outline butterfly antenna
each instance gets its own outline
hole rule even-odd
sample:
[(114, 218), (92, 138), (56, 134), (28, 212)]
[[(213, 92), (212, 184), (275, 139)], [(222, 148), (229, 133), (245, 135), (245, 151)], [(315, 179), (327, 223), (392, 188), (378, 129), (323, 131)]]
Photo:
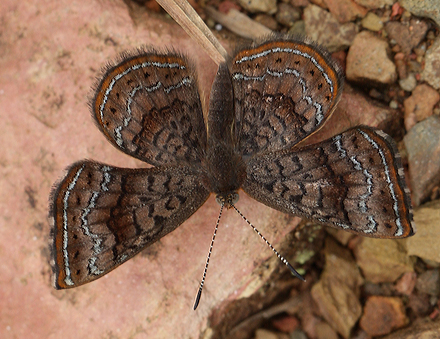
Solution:
[(298, 278), (303, 281), (305, 281), (305, 278), (298, 273), (290, 264), (285, 258), (280, 255), (280, 254), (270, 243), (248, 219), (236, 208), (234, 204), (230, 204), (235, 210), (249, 226), (253, 227), (252, 228), (260, 237), (265, 242), (281, 261), (283, 263), (288, 267), (292, 274)]
[(210, 246), (205, 265), (202, 279), (200, 285), (199, 290), (197, 294), (194, 306), (194, 311), (197, 308), (200, 300), (203, 288), (204, 283), (206, 278), (207, 271), (211, 255), (215, 239), (222, 213), (224, 206), (224, 204), (222, 204), (220, 210), (219, 216), (218, 217), (213, 235)]

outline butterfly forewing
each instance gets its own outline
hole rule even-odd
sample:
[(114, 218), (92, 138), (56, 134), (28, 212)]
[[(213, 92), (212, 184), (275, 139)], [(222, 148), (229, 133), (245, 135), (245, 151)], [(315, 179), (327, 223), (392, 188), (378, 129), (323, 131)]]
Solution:
[(93, 162), (85, 161), (74, 164), (55, 192), (53, 210), (54, 216), (54, 235), (56, 287), (61, 288), (75, 287), (94, 280), (107, 273), (168, 233), (172, 231), (196, 211), (207, 199), (209, 192), (201, 185), (197, 174), (191, 169), (183, 166), (175, 167), (140, 169), (128, 169), (116, 168)]
[(413, 234), (412, 215), (409, 193), (404, 180), (402, 167), (391, 139), (382, 132), (365, 127), (359, 127), (347, 131), (323, 142), (298, 149), (285, 150), (254, 157), (247, 164), (247, 178), (243, 186), (246, 193), (267, 205), (281, 211), (301, 216), (335, 227), (372, 237), (393, 238), (406, 237)]
[(241, 154), (246, 157), (255, 154), (270, 151), (275, 151), (291, 147), (320, 128), (332, 113), (341, 92), (342, 81), (340, 69), (329, 56), (318, 48), (299, 41), (289, 41), (277, 40), (264, 43), (256, 47), (241, 50), (232, 60), (231, 71), (235, 101), (236, 134)]
[(196, 80), (192, 69), (188, 63), (183, 57), (172, 54), (163, 55), (144, 52), (143, 54), (125, 57), (123, 61), (115, 66), (109, 67), (102, 80), (96, 88), (96, 93), (92, 106), (95, 118), (100, 128), (113, 145), (130, 155), (136, 157), (153, 165), (175, 164), (184, 161), (188, 163), (199, 163), (206, 147), (206, 130)]

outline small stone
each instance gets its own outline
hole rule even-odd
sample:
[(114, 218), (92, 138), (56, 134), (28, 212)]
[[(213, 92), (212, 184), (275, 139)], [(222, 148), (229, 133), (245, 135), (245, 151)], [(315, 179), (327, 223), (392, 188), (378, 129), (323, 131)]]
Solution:
[(353, 23), (340, 24), (329, 12), (315, 5), (309, 5), (304, 10), (303, 16), (304, 18), (306, 35), (310, 37), (311, 39), (324, 46), (331, 52), (333, 52), (345, 49), (351, 45), (358, 29), (356, 25)]
[(364, 7), (371, 9), (377, 9), (382, 8), (386, 6), (390, 6), (393, 5), (394, 1), (395, 0), (354, 0), (356, 3)]
[(409, 296), (408, 302), (408, 306), (416, 316), (421, 317), (427, 316), (430, 313), (432, 308), (430, 304), (430, 296), (427, 294), (415, 292)]
[(404, 329), (399, 330), (387, 336), (380, 338), (383, 339), (439, 339), (440, 327), (440, 320), (432, 321), (429, 319), (416, 319), (414, 323), (413, 323), (408, 327)]
[(422, 0), (424, 1), (416, 0), (398, 0), (399, 4), (412, 14), (416, 16), (422, 17), (426, 17), (430, 18), (434, 20), (439, 27), (440, 25), (440, 13), (438, 0)]
[(414, 210), (414, 219), (417, 227), (416, 236), (406, 239), (406, 244), (408, 255), (414, 255), (440, 264), (440, 251), (438, 250), (440, 242), (440, 200), (436, 200), (425, 204)]
[(440, 291), (440, 276), (439, 271), (438, 269), (434, 269), (432, 270), (428, 270), (419, 275), (417, 279), (416, 287), (419, 292), (428, 294), (432, 296), (438, 296)]
[(414, 121), (413, 115), (415, 117), (417, 122), (421, 121), (427, 118), (433, 114), (433, 109), (440, 99), (440, 94), (430, 86), (426, 84), (420, 84), (413, 90), (411, 96), (404, 100), (404, 110), (405, 114), (404, 116), (406, 129), (409, 131), (411, 127), (406, 121), (409, 118), (411, 122)]
[(395, 281), (404, 273), (413, 271), (413, 262), (409, 257), (403, 245), (399, 240), (366, 238), (362, 238), (354, 249), (354, 253), (357, 263), (361, 269), (364, 276), (367, 280), (374, 283), (393, 282)]
[(351, 0), (324, 0), (329, 10), (338, 21), (343, 24), (349, 22), (354, 21), (358, 17), (364, 17), (368, 11), (364, 8)]
[(404, 24), (396, 21), (390, 21), (385, 24), (385, 29), (390, 39), (394, 39), (401, 48), (402, 52), (406, 55), (410, 54), (412, 49), (418, 45), (422, 40), (425, 36), (428, 29), (427, 22), (416, 19), (412, 19), (408, 24)]
[(274, 31), (278, 29), (278, 24), (276, 20), (271, 16), (266, 14), (257, 14), (254, 18), (255, 21), (261, 24)]
[(417, 278), (417, 274), (414, 272), (405, 272), (399, 279), (396, 283), (395, 286), (395, 290), (400, 293), (408, 296), (412, 294), (413, 291), (416, 284)]
[(399, 80), (399, 86), (404, 90), (408, 92), (412, 92), (417, 85), (417, 81), (415, 76), (413, 73), (409, 73), (407, 77), (404, 79)]
[(288, 33), (294, 35), (305, 35), (305, 22), (302, 20), (297, 20), (289, 30)]
[(306, 334), (302, 331), (300, 330), (297, 330), (293, 331), (290, 335), (290, 339), (308, 339)]
[(277, 9), (277, 1), (275, 0), (238, 0), (239, 3), (243, 8), (252, 13), (256, 13), (261, 12), (269, 14), (273, 14), (276, 13)]
[(427, 51), (425, 57), (425, 67), (422, 74), (422, 79), (427, 82), (436, 89), (440, 89), (440, 37), (434, 41), (431, 47)]
[(396, 68), (394, 64), (388, 57), (388, 45), (386, 41), (379, 38), (371, 32), (363, 31), (357, 34), (348, 52), (346, 73), (348, 81), (363, 82), (366, 80), (384, 84), (390, 84), (395, 82), (397, 78)]
[(372, 296), (367, 299), (363, 312), (363, 316), (360, 320), (360, 327), (371, 336), (375, 336), (384, 335), (390, 333), (392, 330), (400, 328), (408, 324), (409, 320), (406, 316), (405, 312), (405, 308), (401, 299), (394, 297)]
[(278, 10), (276, 14), (276, 20), (281, 24), (285, 26), (289, 27), (293, 26), (294, 22), (300, 19), (301, 17), (301, 13), (298, 9), (293, 7), (289, 4), (281, 2), (278, 6)]
[(290, 0), (289, 2), (292, 6), (297, 7), (305, 7), (309, 5), (310, 4), (308, 0)]
[(325, 322), (319, 322), (316, 326), (315, 330), (316, 332), (316, 339), (339, 339), (338, 335), (330, 325)]
[(374, 32), (380, 31), (383, 27), (383, 23), (380, 17), (373, 13), (374, 12), (370, 12), (361, 20), (362, 27), (371, 31), (376, 31)]
[(314, 300), (317, 305), (322, 316), (330, 325), (334, 329), (345, 338), (349, 338), (352, 327), (353, 328), (360, 316), (362, 311), (359, 301), (360, 289), (363, 280), (357, 267), (350, 253), (347, 249), (341, 247), (335, 241), (328, 237), (325, 243), (324, 253), (325, 257), (325, 267), (320, 279), (312, 288), (311, 293)]
[(272, 332), (265, 329), (257, 329), (255, 332), (255, 339), (279, 339), (277, 334)]
[(286, 316), (272, 320), (272, 325), (278, 330), (282, 332), (289, 333), (293, 331), (298, 328), (300, 324), (299, 321), (296, 317), (292, 316), (288, 315), (290, 316)]
[(431, 191), (440, 184), (440, 117), (434, 115), (418, 123), (408, 131), (403, 140), (408, 154), (408, 160), (412, 194), (413, 200), (413, 204), (417, 206), (430, 196)]

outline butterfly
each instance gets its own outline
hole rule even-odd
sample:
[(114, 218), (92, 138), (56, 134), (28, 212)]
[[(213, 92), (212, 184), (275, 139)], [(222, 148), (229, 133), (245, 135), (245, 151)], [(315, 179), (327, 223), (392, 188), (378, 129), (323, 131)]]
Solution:
[(364, 126), (355, 127), (320, 143), (304, 146), (298, 144), (321, 128), (331, 115), (342, 92), (343, 78), (340, 68), (322, 48), (306, 40), (283, 36), (274, 36), (262, 42), (239, 48), (229, 60), (219, 66), (210, 94), (209, 110), (205, 121), (194, 68), (187, 58), (175, 52), (160, 53), (146, 49), (123, 55), (116, 64), (109, 65), (97, 86), (91, 106), (98, 127), (112, 144), (121, 151), (155, 167), (138, 169), (120, 168), (88, 160), (79, 161), (69, 167), (65, 176), (55, 187), (52, 194), (53, 248), (55, 287), (61, 289), (76, 287), (100, 278), (144, 249), (175, 229), (199, 209), (213, 192), (221, 206), (235, 208), (239, 188), (256, 200), (277, 210), (361, 235), (380, 238), (405, 238), (415, 233), (409, 191), (406, 186), (399, 154), (392, 139), (382, 131)]

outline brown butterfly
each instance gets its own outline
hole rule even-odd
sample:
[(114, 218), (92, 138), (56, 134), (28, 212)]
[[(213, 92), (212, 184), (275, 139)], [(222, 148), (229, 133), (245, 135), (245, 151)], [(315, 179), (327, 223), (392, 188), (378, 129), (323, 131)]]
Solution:
[[(70, 165), (66, 175), (53, 191), (51, 214), (53, 221), (55, 287), (60, 289), (80, 286), (103, 276), (182, 224), (214, 193), (222, 206), (235, 208), (240, 188), (253, 198), (277, 210), (307, 218), (323, 224), (367, 236), (382, 238), (404, 238), (414, 234), (411, 204), (399, 155), (392, 139), (383, 132), (365, 126), (353, 128), (332, 138), (314, 145), (299, 147), (298, 143), (317, 131), (331, 115), (342, 91), (342, 77), (340, 69), (323, 49), (306, 41), (284, 37), (275, 37), (259, 44), (239, 49), (230, 61), (220, 65), (211, 92), (209, 110), (205, 123), (194, 70), (187, 58), (175, 53), (160, 54), (143, 50), (137, 53), (124, 55), (117, 64), (109, 66), (97, 87), (92, 109), (98, 126), (111, 143), (125, 153), (155, 166), (147, 169), (126, 169), (86, 160)], [(301, 276), (282, 258), (294, 274)]]

